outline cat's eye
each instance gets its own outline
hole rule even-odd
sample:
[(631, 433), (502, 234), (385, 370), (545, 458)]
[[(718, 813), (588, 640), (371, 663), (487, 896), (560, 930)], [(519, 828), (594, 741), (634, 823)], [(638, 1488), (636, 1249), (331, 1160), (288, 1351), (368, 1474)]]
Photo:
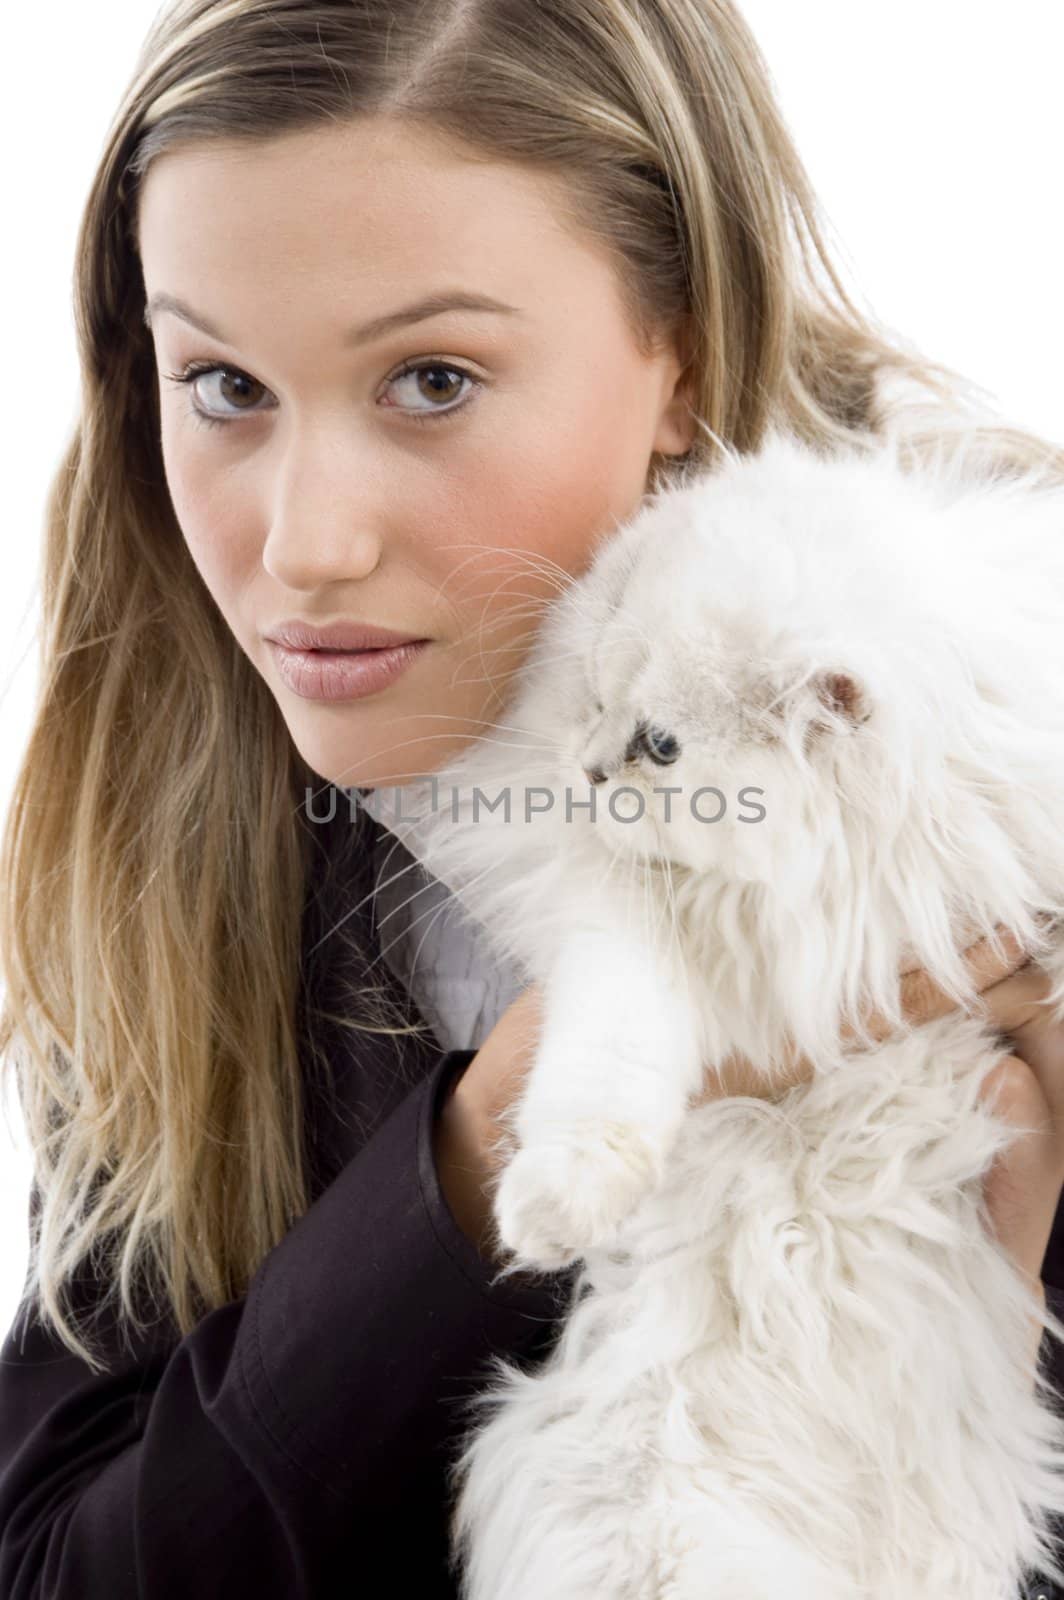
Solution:
[(679, 758), (680, 746), (675, 736), (668, 732), (650, 725), (643, 734), (643, 745), (652, 760), (661, 765), (671, 764)]
[(658, 765), (669, 765), (677, 760), (681, 752), (680, 746), (675, 736), (665, 730), (650, 724), (640, 721), (625, 753), (627, 760), (636, 759), (641, 752), (645, 754)]

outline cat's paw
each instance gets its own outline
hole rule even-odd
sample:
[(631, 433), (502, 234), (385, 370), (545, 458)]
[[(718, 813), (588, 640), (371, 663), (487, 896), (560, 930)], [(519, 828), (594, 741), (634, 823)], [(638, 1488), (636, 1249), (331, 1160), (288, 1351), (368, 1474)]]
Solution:
[(658, 1183), (663, 1171), (664, 1153), (638, 1126), (597, 1121), (573, 1125), (563, 1138), (523, 1146), (503, 1171), (495, 1196), (494, 1215), (502, 1245), (528, 1264), (550, 1271), (567, 1265), (590, 1249), (606, 1244), (639, 1201)]

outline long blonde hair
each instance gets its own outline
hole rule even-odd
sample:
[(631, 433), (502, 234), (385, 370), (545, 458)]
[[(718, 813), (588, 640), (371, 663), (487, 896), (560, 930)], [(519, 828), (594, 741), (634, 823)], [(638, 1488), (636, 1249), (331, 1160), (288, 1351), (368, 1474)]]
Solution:
[[(147, 1325), (137, 1285), (147, 1283), (184, 1335), (207, 1311), (243, 1294), (258, 1264), (307, 1207), (299, 1028), (300, 922), (314, 845), (301, 802), (320, 782), (294, 750), (275, 701), (218, 614), (187, 552), (164, 483), (154, 365), (136, 243), (136, 194), (155, 156), (193, 140), (266, 138), (339, 119), (390, 114), (486, 153), (562, 176), (576, 227), (611, 250), (628, 313), (644, 349), (682, 324), (689, 330), (691, 401), (702, 426), (690, 460), (711, 460), (716, 445), (753, 450), (773, 422), (819, 444), (883, 424), (889, 393), (907, 390), (914, 439), (958, 426), (985, 429), (989, 459), (1006, 470), (1059, 456), (1037, 438), (977, 419), (976, 392), (887, 333), (851, 302), (831, 262), (812, 189), (784, 124), (759, 50), (730, 0), (176, 0), (156, 18), (115, 118), (84, 211), (76, 253), (75, 308), (82, 383), (81, 415), (49, 492), (43, 565), (40, 698), (2, 839), (0, 934), (5, 991), (0, 1050), (13, 1063), (35, 1163), (30, 1262), (24, 1298), (93, 1369), (102, 1364), (63, 1297), (86, 1256), (111, 1285), (129, 1329)], [(370, 984), (352, 991), (347, 1026), (403, 1033), (402, 1020), (376, 1009)], [(652, 457), (648, 485), (671, 464)]]

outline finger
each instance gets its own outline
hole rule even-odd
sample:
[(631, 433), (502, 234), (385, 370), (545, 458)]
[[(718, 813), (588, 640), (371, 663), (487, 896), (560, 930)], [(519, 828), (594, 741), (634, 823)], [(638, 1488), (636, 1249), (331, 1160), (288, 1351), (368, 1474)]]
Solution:
[[(1059, 1135), (1055, 1131), (1047, 1102), (1035, 1077), (1021, 1057), (1009, 1056), (985, 1078), (979, 1092), (997, 1114), (1024, 1132), (996, 1159), (984, 1181), (984, 1196), (993, 1232), (1025, 1278), (1043, 1312), (1046, 1304), (1042, 1268), (1064, 1182), (1064, 1162)], [(1037, 1364), (1044, 1324), (1038, 1315), (1032, 1317), (1030, 1354), (1033, 1372)]]
[[(998, 954), (993, 951), (989, 938), (982, 938), (963, 952), (963, 959), (976, 992), (980, 993), (1013, 974), (1026, 965), (1030, 957), (1014, 934), (1008, 931), (1000, 933)], [(957, 1008), (957, 1001), (943, 990), (922, 967), (902, 973), (899, 979), (900, 1005), (906, 1020), (915, 1025), (947, 1015)], [(874, 1041), (882, 1041), (894, 1031), (894, 1026), (876, 1010), (866, 1020), (866, 1031)], [(858, 1031), (845, 1021), (841, 1029), (842, 1039), (852, 1040), (858, 1037)]]
[[(1000, 930), (999, 949), (995, 952), (989, 938), (983, 938), (963, 952), (963, 961), (969, 973), (975, 990), (979, 993), (1017, 972), (1029, 962), (1029, 954), (1013, 932)], [(944, 1015), (956, 1008), (957, 1003), (922, 968), (901, 977), (902, 1007), (909, 1019), (917, 1023)]]
[(741, 1052), (732, 1051), (719, 1063), (708, 1065), (699, 1092), (688, 1104), (695, 1106), (730, 1096), (751, 1097), (775, 1101), (797, 1085), (811, 1082), (815, 1076), (815, 1069), (809, 1057), (797, 1051), (793, 1044), (788, 1044), (781, 1059), (769, 1069), (762, 1064), (756, 1064)]
[(1040, 968), (1028, 967), (985, 992), (982, 999), (990, 1020), (1008, 1040), (1013, 1054), (1023, 1059), (1037, 1079), (1048, 1104), (1059, 1136), (1064, 1140), (1064, 1021), (1054, 1021), (1053, 1010), (1044, 1003), (1052, 989), (1052, 980)]
[(996, 1236), (1033, 1284), (1039, 1280), (1064, 1180), (1064, 1160), (1046, 1097), (1028, 1064), (1016, 1056), (1007, 1056), (985, 1079), (978, 1092), (995, 1114), (1018, 1130), (1012, 1144), (996, 1158), (984, 1182), (984, 1192)]
[(1012, 1035), (1027, 1027), (1043, 1027), (1049, 1030), (1054, 1026), (1048, 1008), (1042, 1003), (1052, 991), (1053, 985), (1051, 978), (1042, 968), (1028, 963), (1016, 972), (981, 992), (982, 1003), (987, 1016), (1002, 1033)]
[[(1033, 1001), (1049, 990), (1048, 978), (1030, 963), (1029, 955), (1014, 934), (999, 927), (999, 951), (996, 955), (986, 936), (966, 949), (962, 955), (976, 991), (986, 1000), (995, 995), (995, 1009), (990, 1018), (1005, 1034), (1014, 1031), (999, 1018), (1009, 1016), (1010, 1001), (1022, 999), (1024, 1010), (1011, 1013), (1018, 1026), (1036, 1011)], [(811, 1082), (816, 1072), (808, 1057), (791, 1048), (785, 1062), (769, 1073), (734, 1051), (725, 1062), (707, 1072), (703, 1091), (693, 1105), (727, 1095), (742, 1095), (773, 1099), (797, 1084)], [(935, 983), (923, 968), (910, 966), (900, 973), (900, 996), (902, 1012), (913, 1025), (945, 1015), (956, 1009), (958, 1003)], [(894, 1025), (875, 1010), (866, 1017), (867, 1034), (875, 1041), (883, 1041), (894, 1031)], [(840, 1027), (840, 1038), (847, 1043), (859, 1039), (857, 1030), (845, 1020)], [(1002, 992), (1008, 979), (1023, 972), (1026, 986), (1021, 990)], [(1054, 921), (1048, 914), (1037, 914), (1034, 920), (1045, 927)], [(1064, 1068), (1061, 1070), (1061, 1089), (1064, 1096)]]

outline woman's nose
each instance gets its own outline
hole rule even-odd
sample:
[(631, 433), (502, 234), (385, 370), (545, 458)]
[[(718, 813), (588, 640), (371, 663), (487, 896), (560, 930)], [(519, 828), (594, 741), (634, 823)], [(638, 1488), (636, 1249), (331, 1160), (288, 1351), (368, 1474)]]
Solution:
[(288, 589), (310, 591), (339, 579), (356, 579), (368, 576), (379, 564), (383, 548), (381, 525), (384, 491), (374, 492), (372, 475), (352, 458), (336, 460), (343, 446), (311, 448), (308, 436), (291, 442), (276, 474), (266, 511), (268, 530), (262, 553), (263, 568)]

